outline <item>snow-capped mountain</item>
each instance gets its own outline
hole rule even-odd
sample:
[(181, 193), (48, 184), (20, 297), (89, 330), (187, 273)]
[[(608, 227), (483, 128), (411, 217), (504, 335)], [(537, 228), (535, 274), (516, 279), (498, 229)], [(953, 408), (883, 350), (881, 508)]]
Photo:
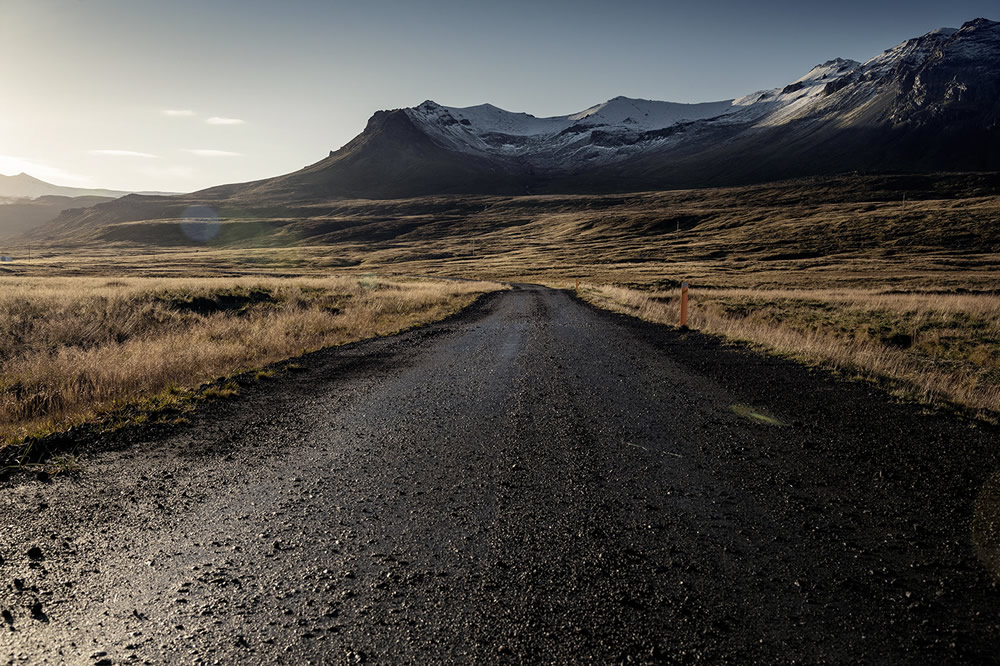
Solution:
[(686, 104), (620, 97), (567, 116), (540, 118), (524, 113), (512, 113), (488, 104), (464, 108), (445, 107), (431, 101), (402, 111), (437, 144), (458, 152), (518, 159), (535, 167), (573, 170), (583, 164), (602, 164), (624, 161), (638, 154), (683, 142), (687, 133), (714, 127), (754, 124), (763, 127), (779, 125), (805, 115), (816, 109), (821, 98), (828, 94), (862, 64), (850, 60), (836, 59), (816, 66), (801, 78), (781, 89), (761, 91), (735, 99), (696, 104)]
[(939, 29), (898, 45), (864, 63), (837, 58), (819, 65), (784, 87), (704, 104), (684, 104), (619, 97), (570, 115), (542, 118), (485, 105), (456, 109), (427, 100), (416, 107), (375, 113), (363, 134), (327, 158), (299, 172), (261, 182), (208, 190), (211, 196), (306, 197), (390, 197), (432, 193), (477, 192), (611, 191), (727, 184), (850, 171), (1000, 170), (1000, 23), (977, 18), (958, 29)]
[[(574, 173), (650, 155), (669, 161), (672, 151), (685, 158), (694, 147), (711, 148), (713, 140), (731, 144), (783, 128), (797, 134), (879, 128), (890, 131), (909, 126), (912, 130), (942, 120), (959, 121), (965, 116), (983, 130), (996, 129), (997, 78), (1000, 71), (1000, 24), (978, 19), (958, 29), (940, 29), (903, 43), (864, 63), (837, 58), (816, 66), (804, 76), (782, 88), (757, 92), (731, 100), (690, 105), (619, 97), (572, 115), (540, 119), (524, 113), (511, 113), (489, 105), (466, 108), (445, 107), (430, 101), (402, 112), (437, 145), (456, 152), (492, 158), (513, 159), (549, 174)], [(860, 159), (846, 168), (879, 168)], [(907, 168), (904, 162), (892, 166)]]
[(445, 107), (430, 101), (403, 111), (414, 124), (440, 145), (454, 151), (478, 155), (515, 159), (536, 168), (558, 169), (593, 160), (600, 162), (620, 161), (649, 148), (649, 144), (665, 140), (664, 130), (684, 123), (715, 118), (732, 113), (735, 108), (732, 100), (695, 104), (684, 104), (617, 97), (606, 102), (567, 116), (540, 118), (524, 113), (512, 113), (488, 104), (465, 108)]
[[(208, 202), (238, 202), (243, 205), (320, 201), (338, 198), (392, 198), (430, 194), (473, 193), (613, 192), (753, 183), (784, 178), (851, 172), (1000, 171), (1000, 23), (978, 18), (957, 29), (940, 29), (902, 43), (865, 62), (836, 59), (818, 65), (789, 85), (716, 102), (684, 104), (618, 97), (570, 115), (545, 118), (507, 111), (488, 104), (463, 109), (428, 101), (411, 108), (375, 112), (362, 134), (321, 161), (293, 173), (261, 181), (212, 188), (189, 196)], [(115, 203), (98, 209), (119, 212), (125, 217), (160, 209), (152, 199), (128, 196), (117, 209)]]

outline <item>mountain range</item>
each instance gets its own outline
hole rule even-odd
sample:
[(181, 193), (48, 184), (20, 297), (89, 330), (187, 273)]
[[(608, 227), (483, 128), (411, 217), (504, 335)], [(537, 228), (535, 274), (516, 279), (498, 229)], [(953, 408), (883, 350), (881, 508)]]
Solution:
[(81, 213), (64, 213), (62, 223), (177, 218), (190, 204), (210, 205), (220, 212), (266, 210), (340, 199), (388, 199), (440, 194), (605, 193), (748, 184), (800, 177), (848, 173), (1000, 171), (1000, 23), (978, 18), (955, 29), (939, 29), (901, 43), (864, 63), (837, 58), (821, 64), (786, 86), (716, 102), (685, 104), (618, 97), (571, 115), (544, 118), (506, 111), (488, 104), (465, 108), (447, 107), (428, 100), (415, 107), (376, 112), (360, 135), (322, 160), (293, 173), (254, 182), (219, 186), (177, 197), (128, 196)]
[(490, 105), (456, 109), (428, 101), (412, 108), (376, 112), (361, 135), (323, 160), (295, 173), (258, 182), (205, 190), (206, 197), (240, 196), (264, 199), (354, 197), (383, 198), (446, 192), (511, 193), (558, 191), (613, 191), (749, 183), (806, 175), (858, 171), (1000, 170), (1000, 23), (977, 18), (958, 29), (940, 29), (900, 44), (863, 63), (838, 58), (822, 64), (782, 88), (756, 92), (736, 99), (700, 104), (679, 104), (619, 97), (572, 115), (550, 118), (508, 112)]

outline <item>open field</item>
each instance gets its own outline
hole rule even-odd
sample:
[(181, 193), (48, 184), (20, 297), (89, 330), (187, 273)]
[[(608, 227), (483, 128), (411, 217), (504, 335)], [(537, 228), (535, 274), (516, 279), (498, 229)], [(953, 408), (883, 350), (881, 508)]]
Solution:
[(35, 238), (33, 260), (25, 263), (23, 245), (3, 250), (20, 260), (1, 269), (21, 275), (102, 275), (124, 271), (139, 275), (319, 274), (341, 269), (477, 277), (494, 280), (555, 281), (582, 278), (592, 282), (655, 284), (687, 277), (700, 286), (757, 288), (844, 287), (938, 290), (1000, 288), (1000, 175), (955, 174), (936, 176), (895, 176), (800, 180), (753, 187), (637, 193), (628, 195), (458, 196), (379, 201), (355, 200), (272, 210), (220, 210), (217, 224), (183, 219), (184, 201), (171, 218), (134, 220), (148, 213), (140, 206), (103, 217), (101, 206), (67, 216)]
[[(473, 301), (479, 294), (500, 288), (497, 284), (437, 280), (387, 279), (371, 276), (297, 279), (231, 278), (184, 279), (154, 278), (0, 278), (0, 445), (102, 416), (114, 419), (126, 407), (134, 420), (166, 409), (174, 418), (199, 385), (235, 373), (255, 369), (312, 350), (394, 332), (445, 317)], [(232, 389), (210, 389), (221, 396)]]
[[(853, 289), (770, 290), (757, 289), (691, 290), (689, 324), (693, 329), (751, 343), (761, 348), (847, 374), (887, 382), (897, 393), (933, 404), (950, 403), (982, 412), (984, 416), (1000, 416), (1000, 294), (894, 293)], [(679, 317), (679, 290), (640, 290), (614, 286), (583, 286), (580, 296), (596, 305), (651, 321), (676, 325)]]
[(30, 262), (16, 246), (6, 250), (18, 260), (0, 267), (9, 277), (118, 275), (169, 278), (197, 276), (231, 279), (342, 275), (434, 275), (572, 286), (579, 277), (589, 288), (584, 295), (593, 302), (665, 323), (676, 321), (674, 297), (681, 279), (692, 281), (693, 326), (851, 374), (893, 380), (895, 391), (933, 403), (950, 402), (982, 411), (1000, 411), (998, 359), (1000, 272), (1000, 174), (942, 174), (805, 179), (760, 186), (612, 195), (444, 196), (382, 201), (353, 200), (273, 210), (220, 209), (217, 223), (174, 218), (138, 220), (149, 211), (118, 206), (115, 218), (100, 218), (100, 207), (69, 215), (35, 238)]

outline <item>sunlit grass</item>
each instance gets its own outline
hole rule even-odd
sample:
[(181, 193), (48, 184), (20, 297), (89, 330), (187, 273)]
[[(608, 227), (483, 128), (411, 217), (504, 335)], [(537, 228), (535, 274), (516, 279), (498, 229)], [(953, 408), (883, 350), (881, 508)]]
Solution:
[[(757, 345), (777, 353), (853, 375), (891, 381), (896, 391), (929, 403), (951, 403), (1000, 415), (1000, 294), (891, 293), (853, 289), (777, 290), (746, 289), (690, 290), (690, 328)], [(588, 300), (596, 305), (659, 323), (676, 324), (679, 316), (679, 290), (639, 290), (619, 286), (587, 286), (580, 292)]]
[[(146, 402), (140, 414), (181, 411), (193, 388), (217, 378), (255, 369), (313, 350), (398, 331), (441, 318), (471, 303), (479, 294), (500, 288), (497, 284), (432, 280), (385, 279), (371, 276), (291, 279), (237, 278), (175, 279), (139, 278), (0, 278), (0, 443), (12, 443)], [(225, 398), (237, 395), (236, 384), (225, 383), (203, 390), (204, 398)], [(265, 369), (257, 374), (264, 379), (274, 373)]]

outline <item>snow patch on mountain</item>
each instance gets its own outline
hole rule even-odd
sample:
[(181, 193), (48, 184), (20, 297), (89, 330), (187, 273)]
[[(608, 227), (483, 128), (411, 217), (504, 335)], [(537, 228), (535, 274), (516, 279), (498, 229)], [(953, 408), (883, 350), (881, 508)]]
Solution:
[(635, 146), (666, 138), (647, 136), (681, 124), (718, 117), (734, 111), (732, 100), (695, 104), (687, 104), (617, 97), (577, 113), (562, 116), (539, 118), (530, 114), (510, 112), (488, 104), (462, 108), (443, 106), (429, 100), (416, 107), (405, 110), (411, 119), (439, 144), (454, 150), (516, 158), (543, 166), (580, 159), (622, 158), (637, 151)]
[[(977, 18), (958, 29), (942, 28), (906, 41), (863, 63), (839, 58), (822, 63), (785, 87), (761, 91), (732, 100), (695, 104), (687, 104), (617, 97), (574, 114), (541, 118), (525, 113), (513, 113), (489, 104), (461, 108), (443, 106), (429, 100), (404, 112), (436, 143), (451, 150), (513, 160), (519, 164), (550, 169), (616, 162), (639, 154), (705, 139), (802, 122), (839, 124), (883, 122), (888, 109), (900, 106), (896, 98), (913, 80), (920, 84), (920, 69), (945, 57), (973, 63), (977, 58), (991, 67), (1000, 49), (1000, 24)], [(895, 110), (887, 117), (897, 123)]]
[(567, 117), (570, 120), (592, 126), (623, 126), (633, 130), (642, 130), (646, 131), (663, 129), (681, 122), (687, 122), (715, 117), (731, 112), (733, 108), (732, 100), (693, 104), (687, 104), (617, 97), (608, 101)]
[(803, 76), (783, 88), (761, 91), (734, 100), (733, 105), (741, 108), (741, 112), (733, 116), (733, 121), (754, 122), (761, 127), (781, 125), (811, 112), (822, 98), (826, 96), (855, 71), (862, 64), (852, 60), (837, 58), (816, 66)]
[(509, 112), (489, 104), (460, 108), (443, 106), (429, 100), (408, 111), (415, 120), (432, 127), (447, 128), (480, 136), (491, 134), (503, 134), (522, 137), (556, 135), (574, 126), (589, 127), (618, 127), (632, 131), (643, 131), (663, 129), (679, 122), (686, 122), (718, 116), (732, 111), (732, 100), (694, 104), (687, 104), (617, 97), (577, 113), (557, 117), (538, 118), (530, 114)]
[(910, 39), (868, 60), (864, 65), (865, 73), (872, 77), (890, 75), (902, 67), (912, 67), (924, 61), (956, 34), (960, 30), (948, 28), (941, 28), (921, 36)]

